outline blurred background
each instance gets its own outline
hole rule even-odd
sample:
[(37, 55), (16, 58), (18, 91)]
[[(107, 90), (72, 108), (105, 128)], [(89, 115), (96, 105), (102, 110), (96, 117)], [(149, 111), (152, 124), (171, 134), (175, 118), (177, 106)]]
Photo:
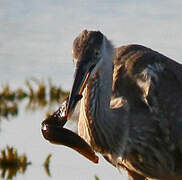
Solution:
[[(83, 180), (93, 180), (98, 178), (101, 180), (110, 180), (112, 177), (114, 180), (127, 179), (126, 174), (115, 169), (100, 156), (100, 162), (97, 166), (77, 153), (67, 147), (52, 145), (43, 138), (40, 129), (41, 121), (45, 119), (46, 115), (56, 110), (71, 88), (73, 78), (74, 66), (71, 53), (73, 40), (85, 28), (89, 30), (94, 29), (99, 30), (105, 34), (113, 43), (116, 47), (128, 44), (140, 44), (151, 48), (177, 61), (182, 63), (182, 40), (181, 36), (182, 28), (182, 13), (181, 9), (182, 5), (182, 1), (178, 0), (155, 0), (151, 1), (147, 0), (135, 0), (131, 1), (123, 0), (102, 0), (98, 1), (94, 0), (90, 1), (82, 0), (31, 0), (27, 1), (19, 0), (0, 0), (0, 151), (0, 175), (2, 179), (8, 179), (29, 180), (33, 179), (46, 180), (68, 179)], [(69, 127), (76, 129), (74, 122)]]

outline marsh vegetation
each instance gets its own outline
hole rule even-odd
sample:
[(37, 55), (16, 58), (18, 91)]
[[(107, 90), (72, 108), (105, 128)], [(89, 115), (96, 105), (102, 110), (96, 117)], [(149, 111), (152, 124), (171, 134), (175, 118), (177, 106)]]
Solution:
[[(33, 78), (30, 79), (26, 80), (24, 84), (20, 87), (16, 89), (11, 88), (10, 84), (1, 85), (0, 90), (0, 123), (7, 120), (9, 122), (17, 121), (16, 117), (18, 118), (19, 113), (21, 114), (22, 111), (29, 111), (34, 112), (44, 108), (45, 112), (44, 117), (48, 116), (56, 110), (55, 106), (59, 106), (62, 101), (69, 95), (69, 92), (65, 91), (60, 87), (54, 85), (50, 79), (46, 81)], [(20, 174), (24, 174), (29, 166), (35, 164), (29, 160), (26, 153), (20, 154), (16, 148), (12, 144), (7, 144), (6, 147), (0, 150), (0, 179), (12, 179)], [(47, 155), (41, 165), (48, 177), (51, 177), (50, 165), (52, 154), (47, 154)], [(24, 102), (25, 106), (22, 109), (21, 103)], [(96, 176), (92, 179), (98, 180), (100, 179)], [(26, 119), (23, 120), (26, 121)]]

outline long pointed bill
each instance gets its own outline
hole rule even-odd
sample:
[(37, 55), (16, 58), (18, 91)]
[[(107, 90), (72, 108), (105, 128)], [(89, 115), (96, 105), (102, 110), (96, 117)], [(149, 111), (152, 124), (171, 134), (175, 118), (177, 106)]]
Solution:
[(68, 103), (67, 108), (66, 114), (68, 119), (70, 119), (71, 116), (77, 103), (82, 97), (82, 93), (88, 81), (91, 71), (92, 70), (94, 66), (93, 65), (90, 69), (86, 69), (83, 64), (78, 64), (76, 68), (75, 75), (75, 77), (71, 92), (70, 94)]

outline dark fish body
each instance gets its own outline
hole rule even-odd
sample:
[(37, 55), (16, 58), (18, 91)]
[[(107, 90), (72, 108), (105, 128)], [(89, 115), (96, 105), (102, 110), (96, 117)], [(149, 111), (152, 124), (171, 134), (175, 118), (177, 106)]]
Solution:
[(41, 128), (44, 138), (54, 144), (57, 144), (66, 146), (71, 148), (75, 150), (87, 158), (95, 163), (98, 163), (98, 158), (95, 154), (95, 153), (87, 143), (79, 136), (75, 133), (63, 127), (67, 121), (67, 118), (65, 113), (66, 109), (66, 105), (67, 99), (66, 102), (63, 102), (60, 108), (54, 113), (42, 122), (42, 128)]

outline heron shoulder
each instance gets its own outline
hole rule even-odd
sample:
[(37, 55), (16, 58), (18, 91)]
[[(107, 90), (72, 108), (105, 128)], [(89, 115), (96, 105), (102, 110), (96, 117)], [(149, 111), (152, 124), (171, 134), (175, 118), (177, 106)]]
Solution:
[(181, 83), (182, 83), (182, 64), (179, 63), (156, 51), (141, 45), (133, 44), (130, 45), (122, 46), (115, 49), (115, 55), (113, 59), (114, 70), (116, 69), (120, 73), (121, 69), (125, 69), (125, 72), (129, 74), (135, 74), (142, 71), (143, 70), (147, 67), (149, 67), (155, 71), (157, 71), (162, 70), (162, 66), (171, 71), (176, 75)]
[(136, 98), (138, 96), (146, 98), (149, 94), (149, 90), (154, 89), (163, 81), (167, 83), (171, 83), (166, 81), (164, 77), (169, 77), (171, 76), (176, 77), (175, 82), (179, 84), (182, 88), (182, 65), (167, 57), (149, 48), (139, 45), (134, 44), (132, 45), (123, 46), (116, 48), (115, 52), (115, 56), (113, 60), (113, 93), (123, 97), (123, 93), (127, 95), (132, 87), (132, 93), (134, 93)]
[[(142, 101), (147, 105), (152, 112), (158, 114), (161, 122), (161, 127), (164, 131), (166, 124), (170, 130), (172, 128), (171, 135), (175, 140), (182, 153), (182, 145), (181, 140), (182, 134), (180, 130), (182, 126), (182, 110), (181, 106), (182, 102), (182, 65), (175, 61), (157, 52), (143, 46), (137, 45), (130, 45), (126, 46), (123, 46), (116, 49), (116, 54), (113, 60), (113, 93), (116, 97), (123, 96), (128, 100), (131, 96), (131, 99)], [(137, 108), (136, 103), (134, 108)]]

